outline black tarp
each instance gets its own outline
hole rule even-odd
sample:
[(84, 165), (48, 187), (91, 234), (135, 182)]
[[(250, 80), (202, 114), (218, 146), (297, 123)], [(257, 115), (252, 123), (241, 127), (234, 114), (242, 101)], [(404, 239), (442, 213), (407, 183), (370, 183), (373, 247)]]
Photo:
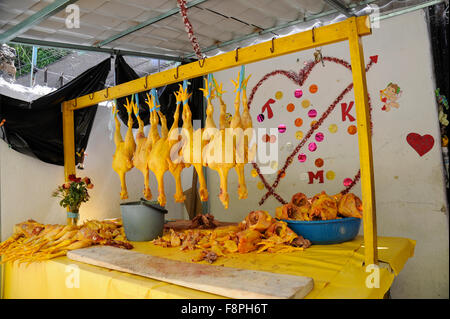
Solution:
[[(37, 158), (45, 162), (57, 165), (64, 165), (63, 136), (61, 102), (96, 91), (104, 89), (106, 79), (111, 67), (110, 58), (89, 69), (56, 91), (29, 102), (16, 99), (0, 94), (0, 119), (6, 119), (1, 136), (14, 150)], [(97, 109), (97, 105), (91, 107), (74, 111), (75, 141), (76, 153), (86, 149), (89, 137)], [(80, 158), (76, 155), (76, 163), (78, 164)]]
[[(181, 82), (168, 85), (163, 87), (157, 88), (158, 96), (161, 107), (160, 110), (166, 116), (168, 128), (170, 128), (173, 122), (173, 117), (176, 107), (176, 101), (174, 92), (178, 90)], [(203, 77), (197, 77), (188, 81), (188, 91), (193, 93), (188, 102), (191, 109), (193, 120), (203, 120), (203, 93), (198, 89), (203, 88)], [(139, 78), (138, 74), (130, 67), (121, 55), (117, 55), (115, 61), (115, 81), (116, 85), (124, 83)], [(151, 92), (144, 92), (138, 93), (139, 107), (139, 117), (143, 120), (145, 125), (149, 125), (149, 110), (147, 105), (145, 102), (146, 98), (146, 94)], [(127, 111), (123, 105), (126, 103), (126, 97), (131, 101), (131, 96), (128, 96), (118, 99), (117, 98), (118, 112), (119, 117), (125, 125), (127, 125), (128, 117)], [(137, 128), (138, 126), (137, 120), (133, 113), (133, 128)], [(179, 126), (181, 127), (182, 123), (181, 116), (181, 107), (180, 110), (180, 119)], [(148, 83), (149, 87), (152, 83)]]

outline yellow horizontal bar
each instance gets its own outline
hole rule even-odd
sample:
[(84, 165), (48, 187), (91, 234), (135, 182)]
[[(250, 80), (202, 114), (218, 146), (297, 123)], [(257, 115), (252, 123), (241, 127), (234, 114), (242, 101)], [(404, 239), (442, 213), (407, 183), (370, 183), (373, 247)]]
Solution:
[[(347, 40), (349, 35), (348, 19), (341, 22), (317, 28), (307, 31), (275, 39), (208, 58), (203, 61), (198, 61), (194, 62), (168, 70), (137, 79), (65, 102), (74, 110), (83, 108), (97, 104), (106, 101), (119, 98), (151, 89), (216, 72), (226, 69), (300, 51), (341, 41)], [(362, 36), (371, 34), (367, 16), (356, 17), (358, 35)]]

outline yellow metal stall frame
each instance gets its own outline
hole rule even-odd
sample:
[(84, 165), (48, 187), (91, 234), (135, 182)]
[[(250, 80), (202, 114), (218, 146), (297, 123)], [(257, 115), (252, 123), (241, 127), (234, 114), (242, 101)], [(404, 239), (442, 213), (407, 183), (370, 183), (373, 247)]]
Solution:
[(95, 105), (102, 102), (159, 87), (230, 68), (308, 49), (348, 40), (350, 51), (355, 97), (358, 133), (362, 190), (365, 256), (365, 265), (377, 264), (377, 241), (375, 200), (370, 123), (364, 59), (361, 36), (372, 34), (368, 16), (352, 17), (344, 21), (288, 36), (279, 38), (212, 57), (147, 76), (77, 98), (62, 103), (63, 121), (65, 176), (67, 181), (70, 174), (75, 174), (74, 120), (73, 111)]

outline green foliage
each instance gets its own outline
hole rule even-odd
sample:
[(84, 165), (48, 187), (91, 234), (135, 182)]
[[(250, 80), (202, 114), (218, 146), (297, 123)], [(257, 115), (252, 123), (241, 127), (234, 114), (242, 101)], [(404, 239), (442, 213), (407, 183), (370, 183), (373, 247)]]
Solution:
[(88, 193), (88, 188), (94, 187), (88, 178), (84, 178), (84, 179), (73, 177), (72, 181), (59, 186), (52, 194), (53, 197), (58, 197), (62, 198), (59, 204), (65, 208), (69, 207), (72, 212), (77, 211), (82, 203), (88, 201), (90, 197)]
[[(31, 71), (32, 55), (32, 46), (26, 45), (14, 44), (10, 44), (16, 51), (16, 55), (15, 64), (17, 71), (16, 77), (19, 77), (30, 72)], [(59, 60), (72, 52), (70, 50), (51, 48), (38, 48), (37, 53), (37, 60), (36, 67), (40, 69), (44, 68), (49, 65)]]

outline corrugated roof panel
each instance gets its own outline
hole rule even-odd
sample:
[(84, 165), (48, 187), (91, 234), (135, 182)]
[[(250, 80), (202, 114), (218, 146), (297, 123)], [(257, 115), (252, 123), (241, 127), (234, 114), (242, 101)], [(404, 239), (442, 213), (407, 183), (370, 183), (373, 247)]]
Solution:
[(124, 3), (125, 2), (120, 2), (120, 3), (112, 1), (108, 1), (99, 7), (95, 9), (95, 13), (101, 14), (106, 16), (110, 16), (119, 19), (125, 20), (129, 20), (140, 15), (142, 11), (142, 9), (136, 7), (128, 4), (128, 1)]
[(145, 46), (148, 50), (148, 48), (153, 46), (157, 46), (164, 42), (163, 40), (148, 37), (142, 36), (138, 36), (133, 39), (133, 43), (140, 43), (140, 44)]
[(100, 26), (104, 27), (106, 29), (115, 27), (122, 23), (122, 20), (99, 14), (95, 12), (89, 12), (91, 13), (82, 14), (80, 18), (80, 24), (83, 23)]
[(165, 37), (166, 37), (169, 39), (174, 39), (180, 36), (180, 32), (176, 30), (171, 29), (166, 27), (161, 27), (159, 28), (154, 28), (154, 30), (150, 32), (149, 33), (154, 36)]
[[(97, 45), (103, 41), (109, 42), (104, 47), (121, 49), (131, 51), (138, 48), (142, 51), (151, 53), (161, 52), (172, 55), (181, 54), (192, 54), (193, 50), (179, 12), (169, 17), (110, 42), (108, 40), (122, 32), (140, 25), (173, 9), (178, 9), (176, 0), (79, 0), (74, 3), (80, 7), (81, 17), (79, 29), (67, 29), (64, 22), (68, 14), (63, 10), (28, 30), (19, 36), (38, 38), (42, 40), (55, 41), (84, 45)], [(304, 13), (317, 13), (328, 7), (322, 0), (209, 0), (188, 9), (188, 15), (198, 39), (199, 43), (202, 48), (241, 37), (256, 32), (259, 28), (266, 29), (302, 18)], [(0, 0), (0, 30), (5, 30), (15, 25), (50, 4), (53, 0)], [(236, 43), (231, 46), (245, 45)]]
[(104, 4), (105, 3), (109, 1), (109, 0), (78, 0), (74, 3), (79, 6), (81, 12), (89, 12), (93, 11)]
[(163, 6), (167, 1), (168, 0), (150, 0), (152, 1), (146, 0), (127, 0), (127, 3), (143, 9), (150, 10), (155, 10), (162, 11), (159, 7)]
[(19, 1), (15, 0), (4, 0), (0, 1), (0, 8), (13, 8), (22, 12), (27, 10), (35, 5), (41, 1), (39, 0), (23, 0)]
[[(193, 7), (194, 8), (190, 8), (188, 13), (190, 18), (197, 20), (199, 20), (208, 25), (214, 25), (219, 22), (227, 18), (223, 16), (215, 13), (206, 9), (200, 9)], [(196, 10), (191, 10), (194, 9)]]
[(161, 12), (166, 12), (170, 10), (178, 7), (177, 4), (177, 0), (165, 0), (162, 4), (156, 7), (156, 9), (161, 10)]

